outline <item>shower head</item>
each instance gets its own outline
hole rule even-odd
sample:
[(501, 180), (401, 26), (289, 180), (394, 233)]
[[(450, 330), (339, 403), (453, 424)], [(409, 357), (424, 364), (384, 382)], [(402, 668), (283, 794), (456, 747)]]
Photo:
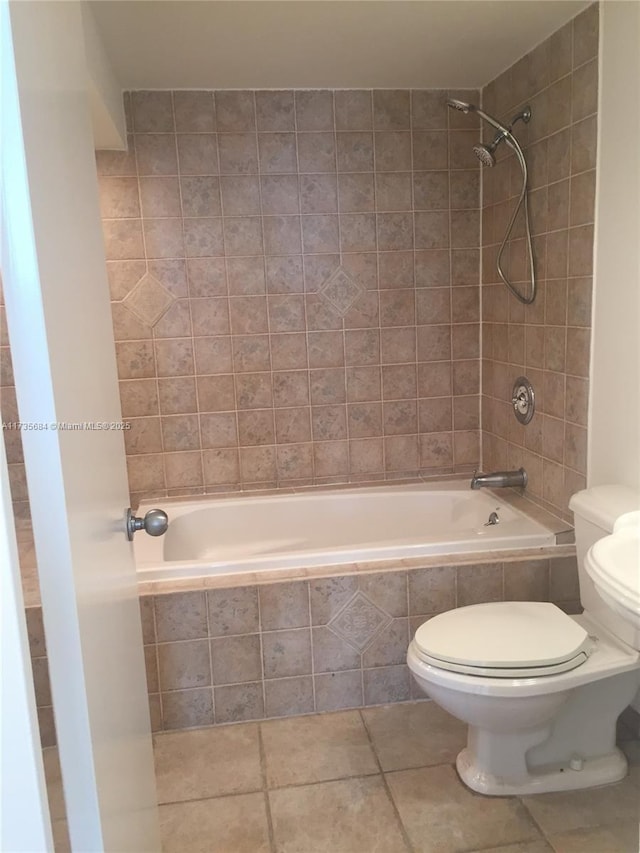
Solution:
[(478, 159), (479, 159), (482, 165), (489, 167), (495, 166), (496, 160), (493, 152), (494, 152), (496, 145), (494, 144), (487, 145), (483, 144), (477, 144), (473, 146), (473, 151)]
[[(448, 99), (447, 106), (464, 114), (475, 113), (495, 129), (496, 133), (490, 144), (480, 143), (473, 146), (473, 152), (483, 166), (492, 167), (496, 165), (495, 151), (503, 140), (514, 152), (522, 170), (522, 186), (518, 202), (512, 213), (506, 232), (497, 254), (496, 264), (499, 276), (513, 295), (524, 304), (532, 304), (536, 295), (536, 279), (529, 219), (527, 193), (528, 170), (523, 151), (518, 141), (511, 132), (514, 125), (519, 121), (527, 123), (531, 120), (531, 110), (528, 105), (512, 119), (511, 124), (506, 126), (482, 109), (472, 104), (456, 99)], [(527, 296), (517, 290), (504, 272), (502, 266), (502, 257), (518, 214), (523, 204), (531, 279), (531, 291)]]
[(466, 114), (476, 111), (475, 106), (457, 99), (450, 99), (446, 102), (448, 107), (462, 112)]

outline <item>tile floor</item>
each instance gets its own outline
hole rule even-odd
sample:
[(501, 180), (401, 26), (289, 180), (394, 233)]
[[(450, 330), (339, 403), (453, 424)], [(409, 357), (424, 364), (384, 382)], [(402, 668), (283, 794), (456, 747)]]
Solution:
[[(619, 784), (600, 789), (526, 797), (488, 798), (470, 792), (459, 780), (452, 763), (465, 742), (465, 727), (429, 701), (160, 734), (154, 738), (163, 853), (398, 853), (452, 853), (476, 851), (514, 853), (639, 853), (640, 743), (621, 725), (621, 743), (632, 763), (630, 775)], [(52, 791), (51, 800), (59, 851), (67, 849), (56, 750), (44, 751)]]

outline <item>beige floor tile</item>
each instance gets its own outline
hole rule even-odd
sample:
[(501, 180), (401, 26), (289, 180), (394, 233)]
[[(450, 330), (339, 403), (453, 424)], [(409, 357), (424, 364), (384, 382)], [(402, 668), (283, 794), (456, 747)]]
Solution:
[(454, 853), (539, 839), (540, 835), (521, 803), (515, 798), (489, 798), (472, 792), (463, 785), (452, 766), (439, 766), (419, 769), (390, 772), (386, 777), (401, 818), (413, 845), (421, 853)]
[(259, 749), (258, 730), (255, 724), (210, 728), (157, 735), (154, 739), (154, 747), (159, 804), (260, 790), (262, 786)]
[(66, 813), (58, 751), (56, 747), (44, 748), (42, 752), (48, 799), (51, 818), (54, 821), (66, 818)]
[(160, 806), (159, 811), (163, 853), (269, 853), (270, 847), (265, 799), (263, 793), (255, 793)]
[(423, 766), (454, 762), (458, 753), (466, 744), (467, 727), (433, 702), (422, 702), (413, 704), (400, 704), (364, 710), (363, 715), (383, 770), (387, 771), (414, 768)]
[(558, 792), (527, 797), (523, 798), (523, 802), (544, 833), (548, 835), (580, 828), (586, 828), (637, 820), (640, 815), (640, 800), (637, 787), (632, 779), (627, 778), (618, 784), (580, 791)]
[(614, 826), (601, 827), (593, 829), (581, 829), (550, 836), (549, 840), (555, 853), (637, 853), (640, 849), (640, 829), (637, 821), (621, 823)]
[(378, 768), (365, 728), (357, 710), (335, 713), (270, 721), (261, 725), (266, 764), (267, 784), (271, 787), (308, 783), (376, 773)]
[(407, 850), (400, 827), (381, 778), (377, 776), (342, 780), (300, 787), (274, 790), (269, 792), (276, 853), (399, 853)]

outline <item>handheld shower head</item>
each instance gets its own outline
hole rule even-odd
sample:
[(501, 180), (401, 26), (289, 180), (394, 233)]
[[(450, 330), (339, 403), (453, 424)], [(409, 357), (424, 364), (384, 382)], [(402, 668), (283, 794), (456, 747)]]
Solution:
[[(527, 123), (531, 120), (531, 110), (528, 105), (512, 119), (511, 124), (506, 126), (482, 109), (458, 99), (451, 99), (446, 102), (448, 107), (466, 114), (475, 113), (497, 131), (490, 144), (479, 143), (473, 146), (474, 153), (483, 166), (492, 167), (496, 165), (495, 151), (501, 142), (505, 141), (517, 156), (522, 172), (522, 186), (518, 202), (514, 209), (498, 252), (496, 262), (498, 274), (509, 290), (521, 303), (530, 304), (536, 299), (536, 273), (533, 255), (531, 231), (529, 219), (527, 191), (528, 173), (525, 157), (519, 142), (511, 132), (514, 125), (519, 121)], [(524, 211), (527, 245), (530, 264), (531, 288), (530, 293), (526, 296), (515, 288), (502, 269), (502, 257), (521, 206)]]
[(447, 106), (451, 108), (462, 112), (466, 114), (476, 111), (475, 106), (457, 99), (449, 99), (447, 102)]

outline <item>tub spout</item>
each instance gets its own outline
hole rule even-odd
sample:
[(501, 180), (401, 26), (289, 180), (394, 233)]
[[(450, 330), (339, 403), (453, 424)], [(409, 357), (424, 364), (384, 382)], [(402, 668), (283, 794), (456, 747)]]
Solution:
[(502, 471), (485, 474), (478, 474), (475, 471), (472, 477), (470, 487), (475, 490), (485, 487), (493, 488), (516, 487), (525, 488), (528, 480), (527, 473), (523, 467), (515, 471)]

